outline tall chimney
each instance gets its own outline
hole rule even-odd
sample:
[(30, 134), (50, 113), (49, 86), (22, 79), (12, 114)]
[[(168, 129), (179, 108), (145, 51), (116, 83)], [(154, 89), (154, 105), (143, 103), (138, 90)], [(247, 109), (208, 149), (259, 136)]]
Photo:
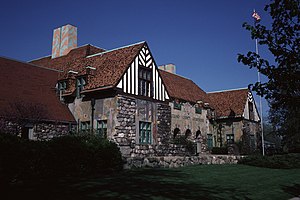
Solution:
[(176, 74), (176, 66), (173, 64), (165, 64), (167, 65), (162, 65), (158, 67), (160, 69), (171, 73)]
[(52, 58), (54, 58), (68, 54), (71, 50), (77, 47), (77, 27), (67, 24), (67, 25), (57, 28), (53, 31), (52, 53)]

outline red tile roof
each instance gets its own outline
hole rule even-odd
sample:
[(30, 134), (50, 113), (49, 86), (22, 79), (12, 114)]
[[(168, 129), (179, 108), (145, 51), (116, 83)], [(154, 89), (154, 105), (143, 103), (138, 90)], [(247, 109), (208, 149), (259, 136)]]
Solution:
[[(142, 42), (128, 46), (127, 46), (112, 50), (107, 51), (99, 50), (99, 52), (93, 55), (86, 56), (86, 54), (82, 53), (77, 53), (78, 49), (73, 49), (68, 55), (52, 59), (49, 57), (31, 61), (31, 63), (45, 67), (53, 68), (63, 70), (63, 72), (59, 75), (58, 79), (64, 79), (68, 77), (68, 72), (70, 69), (79, 73), (75, 76), (86, 75), (86, 67), (89, 66), (96, 68), (94, 72), (93, 76), (89, 76), (87, 85), (85, 86), (85, 90), (107, 87), (108, 86), (116, 86), (118, 82), (128, 67), (130, 65), (141, 49), (147, 43)], [(71, 91), (67, 92), (74, 92), (75, 88), (71, 88)], [(72, 54), (79, 55), (74, 57)]]
[(232, 117), (238, 117), (243, 115), (245, 106), (247, 101), (248, 92), (249, 90), (245, 88), (246, 89), (240, 89), (224, 91), (207, 93), (208, 96), (213, 107), (215, 108), (217, 117), (221, 118)]
[(204, 103), (209, 102), (206, 93), (191, 80), (175, 74), (161, 70), (159, 70), (160, 73), (164, 83), (171, 98), (174, 98), (183, 100), (195, 103), (200, 100), (204, 102)]
[(14, 103), (21, 102), (25, 105), (40, 105), (45, 111), (45, 115), (43, 116), (46, 120), (66, 122), (75, 122), (73, 117), (67, 106), (61, 103), (56, 95), (55, 86), (57, 82), (58, 71), (43, 68), (29, 64), (5, 58), (0, 57), (0, 86), (0, 115), (7, 116), (7, 111), (10, 111), (11, 107)]

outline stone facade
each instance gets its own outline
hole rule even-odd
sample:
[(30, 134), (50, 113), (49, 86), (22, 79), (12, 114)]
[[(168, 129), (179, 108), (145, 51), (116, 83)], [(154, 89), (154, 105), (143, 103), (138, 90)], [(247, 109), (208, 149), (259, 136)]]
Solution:
[(238, 160), (242, 157), (241, 156), (223, 155), (210, 155), (206, 154), (208, 155), (194, 156), (169, 156), (147, 157), (142, 157), (128, 158), (126, 163), (123, 167), (128, 169), (133, 168), (139, 168), (143, 167), (160, 168), (173, 168), (193, 165), (210, 164), (237, 164)]
[(257, 148), (257, 145), (258, 135), (260, 131), (260, 125), (258, 122), (252, 121), (247, 120), (239, 118), (236, 118), (228, 119), (221, 119), (217, 120), (217, 125), (213, 126), (212, 125), (213, 135), (213, 146), (214, 146), (218, 147), (227, 145), (230, 135), (234, 135), (233, 136), (234, 143), (239, 143), (242, 139), (245, 132), (244, 130), (247, 129), (248, 137), (250, 145), (253, 150)]
[(33, 140), (47, 140), (51, 139), (55, 137), (58, 137), (70, 134), (70, 133), (75, 131), (75, 125), (73, 124), (62, 123), (50, 122), (38, 122), (34, 124), (28, 124), (23, 127), (22, 127), (16, 123), (15, 123), (5, 120), (2, 119), (0, 123), (0, 128), (1, 132), (6, 133), (13, 134), (17, 134), (18, 136)]

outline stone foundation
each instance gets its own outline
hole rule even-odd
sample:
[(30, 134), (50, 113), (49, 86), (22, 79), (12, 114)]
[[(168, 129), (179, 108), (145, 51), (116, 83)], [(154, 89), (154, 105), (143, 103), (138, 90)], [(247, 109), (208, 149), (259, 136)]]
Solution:
[(190, 156), (168, 156), (146, 157), (140, 157), (128, 158), (126, 159), (126, 163), (124, 166), (125, 169), (138, 168), (146, 167), (155, 168), (173, 168), (193, 165), (210, 164), (237, 164), (238, 160), (242, 157), (241, 156), (223, 155), (212, 155), (206, 154), (208, 155)]

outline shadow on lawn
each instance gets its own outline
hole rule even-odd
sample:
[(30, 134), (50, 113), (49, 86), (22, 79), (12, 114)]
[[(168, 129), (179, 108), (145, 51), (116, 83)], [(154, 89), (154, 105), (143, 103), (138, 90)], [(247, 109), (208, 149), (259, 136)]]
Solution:
[[(205, 182), (199, 184), (196, 180), (189, 181), (190, 179), (186, 176), (191, 176), (190, 174), (186, 174), (178, 170), (146, 169), (129, 171), (116, 175), (95, 178), (78, 180), (70, 180), (50, 181), (32, 184), (25, 187), (15, 187), (11, 192), (10, 199), (22, 197), (22, 198), (39, 199), (91, 199), (218, 199), (249, 199), (246, 197), (248, 193), (225, 186), (213, 186), (205, 185)], [(185, 182), (182, 180), (187, 180), (190, 182)]]
[(294, 196), (300, 196), (300, 184), (295, 184), (292, 186), (282, 186), (283, 191)]

